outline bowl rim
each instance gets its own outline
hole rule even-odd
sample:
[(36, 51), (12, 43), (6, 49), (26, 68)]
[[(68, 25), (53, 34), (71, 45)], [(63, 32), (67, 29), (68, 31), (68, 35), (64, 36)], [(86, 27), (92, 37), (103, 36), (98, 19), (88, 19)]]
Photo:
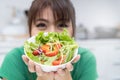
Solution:
[[(25, 50), (25, 49), (24, 47), (24, 52), (28, 59), (32, 61), (36, 64), (41, 66), (50, 67), (58, 67), (64, 65), (66, 65), (68, 63), (72, 63), (72, 62), (76, 57), (78, 53), (78, 48), (75, 49), (73, 58), (69, 61), (63, 64), (53, 66), (51, 65), (45, 65), (37, 62), (31, 59), (27, 54)], [(35, 37), (38, 35), (34, 35), (36, 36), (33, 36), (27, 39), (28, 42), (34, 42), (35, 41)]]

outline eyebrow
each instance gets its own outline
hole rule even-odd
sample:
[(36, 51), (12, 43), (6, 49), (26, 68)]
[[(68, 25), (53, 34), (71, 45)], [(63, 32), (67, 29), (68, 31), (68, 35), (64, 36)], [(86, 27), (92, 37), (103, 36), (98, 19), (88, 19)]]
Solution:
[(36, 19), (36, 21), (43, 21), (48, 23), (49, 21), (45, 19), (39, 18), (40, 19)]
[(62, 21), (69, 22), (69, 20), (65, 19), (58, 19), (57, 22)]
[[(41, 18), (35, 20), (38, 21), (43, 21), (49, 23), (49, 21), (45, 19)], [(62, 21), (69, 22), (69, 20), (61, 18), (61, 19), (56, 20), (56, 22)]]

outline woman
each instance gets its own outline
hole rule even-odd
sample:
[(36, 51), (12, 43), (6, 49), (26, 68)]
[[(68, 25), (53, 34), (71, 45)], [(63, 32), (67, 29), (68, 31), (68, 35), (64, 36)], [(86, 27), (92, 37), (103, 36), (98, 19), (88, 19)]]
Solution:
[[(83, 48), (79, 48), (78, 55), (73, 62), (74, 63), (73, 65), (70, 63), (67, 64), (65, 69), (59, 69), (55, 72), (43, 72), (41, 69), (38, 65), (36, 65), (25, 56), (24, 53), (23, 47), (19, 47), (21, 48), (16, 48), (12, 50), (12, 51), (8, 53), (4, 60), (0, 70), (0, 76), (4, 78), (4, 79), (13, 80), (95, 80), (97, 79), (96, 62), (95, 58), (92, 53), (88, 51), (89, 50)], [(29, 11), (28, 19), (28, 23), (29, 27), (30, 36), (36, 35), (39, 31), (52, 32), (62, 32), (64, 27), (65, 28), (68, 30), (70, 36), (73, 37), (75, 32), (75, 26), (76, 28), (75, 21), (75, 12), (72, 3), (71, 4), (70, 0), (34, 0)], [(79, 55), (81, 55), (81, 59), (80, 57)]]

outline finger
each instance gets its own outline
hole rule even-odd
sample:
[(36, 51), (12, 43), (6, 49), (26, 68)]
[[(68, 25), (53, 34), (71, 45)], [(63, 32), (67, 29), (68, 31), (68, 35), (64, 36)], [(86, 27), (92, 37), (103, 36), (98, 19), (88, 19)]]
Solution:
[(58, 69), (57, 72), (60, 76), (64, 76), (66, 72), (65, 71), (64, 69)]
[(33, 61), (29, 60), (28, 64), (28, 68), (30, 72), (35, 72), (35, 63)]
[(44, 73), (39, 65), (35, 65), (35, 68), (37, 76), (42, 76)]
[(49, 73), (52, 77), (54, 74), (54, 72), (49, 72)]
[(80, 55), (77, 55), (73, 61), (72, 62), (72, 63), (76, 63), (80, 58)]
[(72, 71), (73, 69), (73, 65), (71, 63), (67, 63), (69, 64), (66, 64), (66, 68), (68, 71)]
[[(54, 78), (53, 75), (54, 77), (54, 72), (48, 72), (50, 76), (50, 77)], [(52, 78), (52, 80), (53, 80), (53, 79)]]
[(28, 65), (29, 59), (24, 55), (22, 55), (22, 58), (26, 65)]

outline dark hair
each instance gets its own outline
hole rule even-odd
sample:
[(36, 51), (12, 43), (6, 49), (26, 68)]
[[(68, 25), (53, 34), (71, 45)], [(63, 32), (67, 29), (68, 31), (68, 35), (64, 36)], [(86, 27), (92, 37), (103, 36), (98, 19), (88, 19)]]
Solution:
[(30, 37), (31, 35), (31, 30), (32, 22), (35, 22), (35, 20), (38, 14), (40, 16), (42, 11), (47, 7), (50, 7), (52, 9), (55, 21), (57, 19), (61, 19), (70, 21), (71, 20), (73, 28), (73, 36), (75, 34), (75, 30), (76, 26), (75, 21), (75, 11), (73, 6), (70, 0), (34, 0), (29, 10), (28, 15), (28, 22)]

